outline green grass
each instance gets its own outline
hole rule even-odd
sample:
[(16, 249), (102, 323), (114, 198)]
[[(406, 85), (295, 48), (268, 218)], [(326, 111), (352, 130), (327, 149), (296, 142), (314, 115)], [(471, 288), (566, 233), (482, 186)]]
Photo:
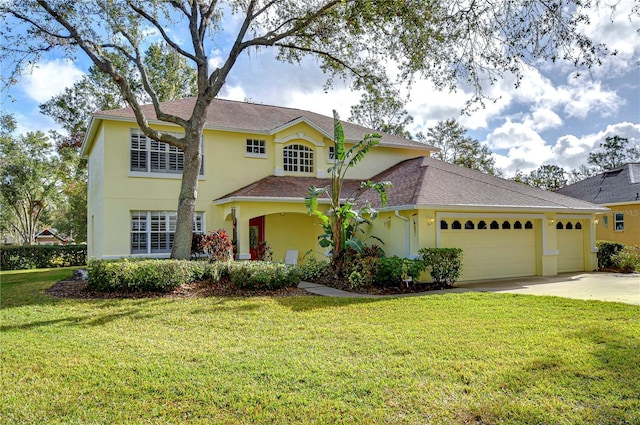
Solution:
[(93, 300), (57, 300), (42, 291), (70, 271), (55, 271), (1, 274), (1, 333), (0, 414), (3, 424), (26, 423), (82, 424), (139, 423), (277, 423), (538, 424), (627, 424), (640, 422), (640, 307), (622, 304), (503, 294), (467, 293), (384, 300), (334, 299), (321, 297)]

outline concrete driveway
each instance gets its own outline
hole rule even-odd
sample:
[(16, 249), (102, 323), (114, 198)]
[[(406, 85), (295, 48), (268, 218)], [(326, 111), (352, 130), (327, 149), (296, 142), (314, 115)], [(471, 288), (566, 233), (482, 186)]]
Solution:
[(564, 274), (552, 277), (533, 277), (459, 283), (452, 289), (397, 295), (376, 295), (360, 294), (344, 291), (318, 284), (306, 282), (300, 282), (299, 287), (311, 293), (324, 296), (337, 297), (376, 298), (423, 296), (433, 295), (451, 292), (466, 292), (470, 291), (501, 292), (520, 294), (555, 296), (578, 299), (618, 302), (636, 305), (640, 305), (640, 274), (627, 274), (594, 272), (592, 273), (582, 273)]
[(640, 305), (640, 273), (628, 274), (597, 272), (591, 273), (581, 273), (563, 274), (553, 277), (539, 277), (523, 278), (492, 281), (466, 282), (455, 285), (461, 289), (479, 291), (502, 292), (520, 294), (557, 296), (576, 299), (620, 302), (629, 304)]

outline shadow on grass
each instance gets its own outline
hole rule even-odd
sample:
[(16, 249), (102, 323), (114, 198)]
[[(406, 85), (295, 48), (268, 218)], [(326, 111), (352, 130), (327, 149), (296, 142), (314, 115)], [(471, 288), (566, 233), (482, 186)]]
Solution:
[(131, 318), (137, 320), (152, 318), (155, 315), (147, 314), (142, 314), (141, 308), (127, 311), (108, 314), (99, 316), (91, 315), (73, 316), (57, 319), (37, 321), (17, 325), (4, 325), (0, 326), (0, 330), (5, 331), (22, 330), (26, 330), (60, 324), (67, 326), (101, 326), (122, 318)]
[(319, 309), (336, 308), (353, 305), (373, 303), (390, 300), (387, 298), (345, 298), (318, 296), (295, 296), (293, 297), (278, 297), (274, 299), (281, 305), (295, 312), (306, 311), (310, 311)]

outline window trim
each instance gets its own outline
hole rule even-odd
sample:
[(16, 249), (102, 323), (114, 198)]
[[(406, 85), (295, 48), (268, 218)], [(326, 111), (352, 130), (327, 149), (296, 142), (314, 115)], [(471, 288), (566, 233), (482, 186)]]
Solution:
[[(266, 147), (266, 140), (263, 139), (247, 138), (245, 142), (245, 152), (244, 156), (251, 158), (268, 158)], [(253, 151), (257, 148), (258, 152), (248, 152), (250, 147)], [(254, 143), (257, 142), (257, 145)]]
[[(624, 230), (624, 212), (615, 211), (614, 213), (613, 211), (613, 231), (616, 232), (623, 232)], [(618, 219), (618, 215), (620, 215), (621, 219)], [(620, 228), (618, 228), (618, 224), (620, 224)]]
[[(315, 149), (309, 147), (303, 144), (297, 143), (292, 143), (283, 147), (283, 155), (282, 160), (283, 172), (300, 175), (309, 175), (315, 173), (316, 167)], [(307, 154), (310, 156), (306, 158), (300, 157), (301, 154)], [(310, 162), (310, 164), (301, 164), (300, 161)], [(296, 163), (287, 163), (288, 158)], [(291, 169), (287, 169), (288, 166), (297, 168), (297, 170)], [(286, 155), (290, 151), (291, 156)]]
[[(145, 177), (168, 178), (181, 178), (184, 170), (184, 152), (164, 142), (156, 141), (148, 137), (138, 128), (130, 128), (129, 147), (129, 171), (128, 175), (131, 177)], [(164, 162), (166, 166), (165, 170), (155, 169), (151, 169), (151, 158), (152, 152), (164, 154)], [(133, 162), (134, 152), (144, 152), (145, 170), (140, 167), (132, 168)], [(179, 155), (176, 158), (182, 157), (182, 169), (173, 170), (169, 170), (169, 166), (172, 154)], [(201, 164), (199, 176), (204, 178), (204, 165), (205, 161), (204, 148), (204, 136), (201, 141)], [(140, 141), (144, 140), (144, 150), (140, 149), (133, 149), (134, 138), (138, 139), (138, 146), (140, 146)], [(165, 150), (151, 149), (154, 143)], [(182, 138), (185, 134), (177, 133), (167, 133)], [(179, 159), (175, 159), (179, 163)]]
[[(173, 211), (155, 211), (131, 210), (130, 214), (129, 241), (130, 255), (135, 256), (152, 256), (165, 255), (170, 253), (173, 245), (173, 236), (175, 233), (175, 226), (177, 223), (177, 212)], [(194, 212), (194, 226), (193, 233), (204, 234), (205, 222), (205, 217), (204, 212)], [(165, 235), (167, 248), (154, 249), (152, 246), (152, 234)], [(152, 231), (153, 216), (164, 218), (162, 219), (165, 229), (161, 231)], [(144, 241), (145, 249), (134, 249), (134, 234), (144, 235)], [(138, 228), (143, 228), (140, 230), (134, 230), (139, 223)], [(134, 221), (134, 216), (137, 216), (138, 221)], [(137, 242), (139, 247), (140, 241)]]

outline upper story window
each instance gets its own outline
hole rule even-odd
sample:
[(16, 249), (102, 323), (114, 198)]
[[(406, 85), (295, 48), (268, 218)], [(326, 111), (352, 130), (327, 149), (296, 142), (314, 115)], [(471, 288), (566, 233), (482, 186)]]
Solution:
[(283, 170), (289, 172), (314, 173), (314, 151), (306, 146), (297, 144), (294, 144), (283, 147)]
[(253, 139), (246, 139), (246, 156), (253, 157), (266, 157), (266, 145), (265, 140)]
[(615, 231), (624, 231), (624, 213), (620, 212), (616, 212), (615, 214), (614, 212), (614, 227)]
[[(149, 138), (138, 129), (131, 130), (130, 151), (130, 171), (156, 173), (161, 173), (180, 174), (184, 169), (184, 152), (173, 146)], [(204, 173), (203, 167), (201, 165), (200, 174)]]

